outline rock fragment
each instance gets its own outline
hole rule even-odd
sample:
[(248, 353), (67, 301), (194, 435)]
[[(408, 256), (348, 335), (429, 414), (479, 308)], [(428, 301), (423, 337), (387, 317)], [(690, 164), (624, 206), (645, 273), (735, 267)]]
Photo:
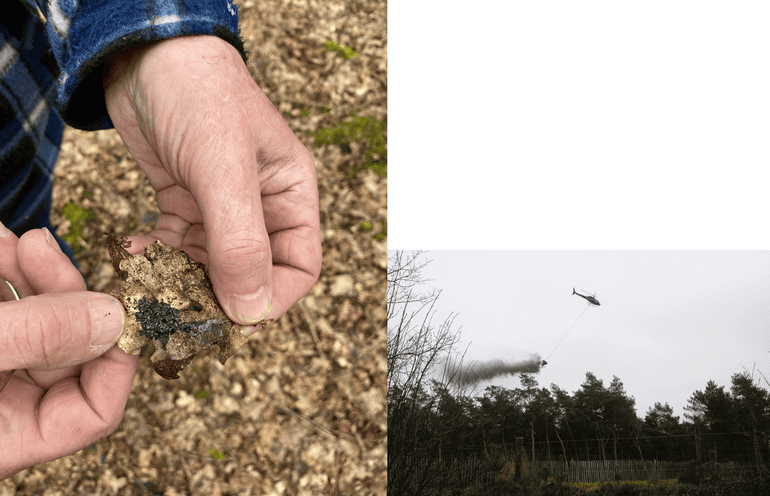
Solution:
[[(219, 360), (223, 365), (247, 340), (241, 332), (245, 327), (230, 320), (219, 305), (204, 266), (172, 246), (157, 241), (147, 246), (143, 254), (131, 255), (124, 248), (130, 246), (125, 237), (115, 238), (108, 233), (110, 253), (116, 273), (126, 281), (119, 290), (111, 292), (125, 307), (127, 316), (125, 326), (117, 345), (129, 354), (137, 355), (143, 345), (152, 340), (156, 348), (151, 358), (155, 371), (165, 379), (177, 379), (179, 371), (188, 366), (196, 353), (213, 345), (219, 346)], [(271, 319), (256, 324), (264, 328)]]

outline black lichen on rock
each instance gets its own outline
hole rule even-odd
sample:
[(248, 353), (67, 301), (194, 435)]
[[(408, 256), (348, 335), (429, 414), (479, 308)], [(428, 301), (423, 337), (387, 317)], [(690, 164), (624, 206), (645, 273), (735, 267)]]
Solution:
[(140, 333), (144, 335), (149, 339), (157, 339), (165, 346), (168, 342), (170, 335), (177, 330), (181, 329), (179, 317), (179, 311), (166, 303), (146, 299), (142, 299), (137, 302), (137, 309), (136, 318), (142, 327)]
[(157, 339), (165, 346), (174, 332), (179, 331), (186, 333), (194, 340), (200, 342), (205, 341), (208, 346), (219, 341), (224, 336), (219, 326), (220, 322), (216, 320), (209, 320), (205, 322), (180, 322), (180, 310), (174, 308), (167, 303), (154, 300), (142, 299), (137, 302), (137, 311), (135, 315), (141, 326), (140, 333), (150, 339)]

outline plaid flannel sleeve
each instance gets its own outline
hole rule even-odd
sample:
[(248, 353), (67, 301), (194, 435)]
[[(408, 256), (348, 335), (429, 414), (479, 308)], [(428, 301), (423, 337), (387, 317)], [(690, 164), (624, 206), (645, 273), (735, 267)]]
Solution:
[[(148, 42), (185, 35), (215, 35), (232, 44), (246, 61), (246, 54), (239, 35), (237, 7), (229, 0), (35, 0), (47, 23), (48, 38), (61, 71), (57, 87), (57, 106), (65, 123), (83, 130), (107, 129), (114, 127), (107, 113), (102, 85), (101, 67), (110, 57), (121, 51)], [(24, 0), (30, 4), (33, 0)]]
[(59, 68), (48, 44), (44, 24), (38, 16), (37, 12), (16, 1), (5, 1), (1, 10), (0, 21), (0, 221), (19, 236), (32, 228), (51, 227), (49, 220), (53, 172), (59, 149), (64, 125), (55, 109), (56, 82), (59, 74)]

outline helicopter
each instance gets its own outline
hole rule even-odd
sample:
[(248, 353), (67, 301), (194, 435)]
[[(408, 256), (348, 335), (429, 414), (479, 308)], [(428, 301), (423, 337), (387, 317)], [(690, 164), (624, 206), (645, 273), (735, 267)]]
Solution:
[(590, 303), (597, 306), (600, 306), (600, 302), (592, 295), (586, 296), (576, 292), (574, 286), (573, 288), (573, 295), (577, 295), (585, 299)]

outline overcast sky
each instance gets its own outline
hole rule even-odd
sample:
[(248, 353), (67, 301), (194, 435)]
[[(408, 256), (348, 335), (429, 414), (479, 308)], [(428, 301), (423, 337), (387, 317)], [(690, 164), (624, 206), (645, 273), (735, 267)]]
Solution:
[[(620, 378), (628, 395), (635, 397), (637, 413), (642, 419), (654, 402), (668, 403), (681, 420), (688, 398), (712, 379), (729, 390), (731, 376), (755, 365), (770, 380), (770, 253), (757, 251), (429, 251), (423, 257), (434, 260), (425, 268), (426, 288), (441, 288), (435, 324), (457, 311), (456, 328), (462, 327), (462, 349), (468, 346), (466, 360), (525, 360), (535, 353), (549, 362), (535, 377), (542, 388), (553, 383), (573, 394), (590, 371), (608, 387), (614, 375)], [(474, 396), (490, 385), (518, 388), (519, 376), (505, 376), (481, 383)], [(586, 308), (589, 302), (571, 294), (573, 286), (596, 294), (602, 306)]]

